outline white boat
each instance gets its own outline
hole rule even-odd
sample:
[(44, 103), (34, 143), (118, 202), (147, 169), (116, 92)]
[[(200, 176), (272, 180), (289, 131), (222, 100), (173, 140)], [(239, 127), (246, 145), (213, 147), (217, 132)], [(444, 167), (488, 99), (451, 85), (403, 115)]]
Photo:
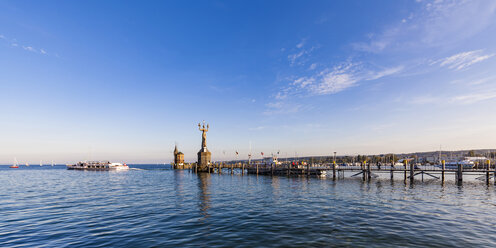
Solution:
[(26, 165), (27, 167), (31, 166), (26, 162), (25, 166)]
[[(458, 165), (463, 165), (461, 166), (465, 169), (470, 169), (474, 167), (475, 165), (474, 161), (468, 160), (460, 160), (458, 161), (449, 161), (445, 162), (445, 169), (457, 169), (458, 167)], [(440, 167), (442, 167), (442, 165), (437, 165)]]
[(72, 165), (67, 164), (67, 169), (70, 170), (98, 170), (102, 171), (115, 170), (127, 170), (130, 168), (124, 163), (125, 164), (119, 163), (112, 163), (108, 161), (82, 161)]

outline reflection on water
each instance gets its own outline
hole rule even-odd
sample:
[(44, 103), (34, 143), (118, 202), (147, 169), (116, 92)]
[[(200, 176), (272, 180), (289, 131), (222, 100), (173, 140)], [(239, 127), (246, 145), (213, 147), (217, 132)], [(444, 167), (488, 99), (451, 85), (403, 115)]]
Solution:
[(403, 183), (402, 176), (392, 183), (389, 179), (375, 179), (364, 182), (360, 178), (332, 180), (324, 178), (251, 176), (207, 174), (195, 174), (188, 171), (156, 170), (133, 170), (121, 172), (91, 172), (69, 171), (62, 169), (46, 169), (26, 169), (12, 170), (0, 168), (0, 247), (197, 247), (254, 247), (281, 246), (296, 247), (319, 246), (335, 246), (400, 247), (404, 246), (455, 247), (496, 246), (496, 238), (493, 234), (496, 221), (496, 205), (495, 186), (491, 184), (464, 182), (463, 186), (458, 186), (451, 180), (440, 186), (439, 181), (420, 181), (412, 185)]
[(198, 190), (199, 206), (200, 212), (203, 217), (202, 219), (205, 219), (209, 217), (208, 211), (209, 207), (210, 193), (208, 188), (210, 183), (210, 173), (198, 173), (200, 174), (195, 174), (198, 178)]

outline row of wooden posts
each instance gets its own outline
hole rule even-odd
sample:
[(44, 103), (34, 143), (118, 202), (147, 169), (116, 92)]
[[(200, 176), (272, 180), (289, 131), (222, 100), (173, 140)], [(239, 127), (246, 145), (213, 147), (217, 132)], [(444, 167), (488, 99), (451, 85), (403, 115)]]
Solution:
[[(240, 168), (242, 176), (246, 172), (251, 172), (254, 174), (268, 174), (273, 175), (277, 174), (280, 175), (285, 174), (289, 175), (293, 174), (310, 176), (312, 174), (317, 174), (324, 170), (327, 171), (332, 170), (332, 178), (336, 180), (337, 173), (348, 171), (360, 171), (351, 177), (362, 174), (363, 180), (370, 180), (372, 177), (372, 172), (373, 170), (370, 163), (362, 163), (361, 168), (357, 169), (352, 168), (346, 169), (341, 168), (337, 169), (335, 161), (333, 162), (331, 168), (315, 168), (313, 173), (309, 163), (306, 165), (306, 169), (298, 168), (291, 168), (289, 165), (285, 168), (276, 168), (272, 164), (270, 167), (270, 171), (268, 172), (265, 166), (261, 172), (260, 164), (255, 163), (255, 165), (242, 163), (232, 163), (228, 164), (222, 163), (209, 165), (208, 170), (209, 173), (214, 172), (215, 168), (219, 174), (222, 173), (222, 169), (228, 169), (232, 175), (235, 168)], [(463, 165), (459, 164), (456, 170), (446, 170), (445, 161), (443, 160), (441, 164), (441, 170), (421, 170), (416, 169), (414, 164), (407, 161), (405, 161), (404, 168), (399, 170), (391, 166), (390, 173), (391, 180), (394, 180), (394, 172), (400, 171), (404, 171), (404, 181), (407, 181), (408, 177), (412, 183), (416, 175), (421, 175), (423, 180), (424, 175), (439, 179), (444, 183), (446, 172), (454, 172), (456, 182), (461, 183), (463, 182)], [(490, 163), (488, 160), (488, 168), (480, 172), (485, 172), (485, 178), (487, 183), (489, 183), (491, 178)], [(441, 178), (430, 173), (431, 171), (441, 172)], [(189, 168), (195, 172), (199, 172), (195, 164)], [(493, 173), (494, 173), (495, 183), (496, 185), (496, 167)], [(379, 170), (383, 172), (388, 170)]]

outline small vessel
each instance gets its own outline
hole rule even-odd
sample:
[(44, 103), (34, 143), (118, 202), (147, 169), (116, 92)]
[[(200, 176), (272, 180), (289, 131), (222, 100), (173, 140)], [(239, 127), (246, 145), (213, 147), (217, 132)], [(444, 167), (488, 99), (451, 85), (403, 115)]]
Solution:
[(53, 159), (51, 162), (51, 165), (53, 168), (54, 164)]
[(16, 158), (13, 160), (15, 160), (14, 164), (8, 168), (19, 168), (18, 163)]
[(31, 166), (26, 162), (25, 166), (26, 165), (27, 167)]
[(130, 168), (124, 163), (125, 164), (119, 163), (112, 163), (109, 161), (82, 161), (72, 165), (67, 164), (67, 169), (70, 170), (96, 170), (100, 171), (119, 170), (127, 170)]
[[(445, 164), (445, 169), (457, 169), (458, 167), (458, 165), (463, 165), (461, 166), (465, 169), (470, 169), (474, 167), (475, 166), (475, 162), (470, 160), (459, 160), (457, 161), (446, 161)], [(437, 166), (442, 167), (442, 165), (439, 165)]]

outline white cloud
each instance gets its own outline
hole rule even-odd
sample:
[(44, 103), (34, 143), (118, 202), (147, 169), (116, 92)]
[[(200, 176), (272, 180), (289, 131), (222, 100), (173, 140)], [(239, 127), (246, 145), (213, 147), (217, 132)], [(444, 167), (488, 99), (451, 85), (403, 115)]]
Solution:
[(294, 113), (299, 111), (301, 107), (301, 105), (285, 101), (276, 101), (274, 102), (270, 102), (266, 104), (267, 109), (262, 113), (266, 115), (283, 114)]
[(300, 88), (304, 88), (309, 85), (314, 83), (315, 81), (316, 80), (312, 77), (309, 78), (305, 77), (301, 77), (293, 81), (292, 85), (294, 85)]
[(314, 94), (321, 95), (334, 94), (355, 86), (360, 82), (379, 79), (388, 76), (396, 74), (403, 70), (403, 66), (399, 66), (380, 70), (364, 69), (360, 63), (345, 63), (335, 67), (330, 71), (324, 71), (319, 74), (320, 78), (317, 84), (314, 84), (315, 78), (309, 78), (304, 81), (305, 86), (310, 85), (310, 91)]
[(37, 52), (36, 51), (33, 47), (29, 46), (23, 46), (23, 49), (27, 51), (33, 52)]
[(492, 99), (496, 99), (496, 92), (485, 92), (483, 93), (474, 93), (456, 96), (452, 98), (451, 97), (451, 102), (455, 103), (466, 104), (470, 104), (478, 102)]
[(315, 94), (320, 95), (334, 94), (344, 90), (351, 87), (355, 85), (355, 83), (359, 80), (355, 74), (353, 70), (355, 65), (350, 63), (349, 64), (341, 65), (336, 67), (330, 72), (325, 74), (321, 79), (318, 84), (311, 84), (310, 91)]
[(0, 35), (0, 40), (2, 40), (6, 43), (12, 47), (18, 48), (17, 47), (21, 48), (26, 51), (43, 54), (44, 55), (48, 55), (48, 52), (44, 49), (37, 49), (32, 46), (28, 45), (23, 45), (18, 43), (17, 39), (13, 38), (8, 38), (5, 36), (4, 35)]
[(440, 60), (436, 62), (440, 64), (440, 66), (445, 67), (458, 71), (468, 67), (474, 64), (488, 59), (495, 55), (493, 54), (482, 54), (483, 50), (473, 50), (475, 51), (462, 52)]
[(467, 85), (480, 85), (485, 84), (489, 82), (496, 82), (496, 77), (487, 77), (485, 78), (484, 78), (468, 82)]
[(300, 49), (305, 45), (306, 39), (302, 39), (302, 41), (295, 46), (299, 49)]
[(306, 39), (303, 39), (301, 42), (296, 45), (296, 49), (292, 49), (294, 53), (288, 55), (287, 57), (289, 61), (291, 66), (298, 65), (303, 65), (305, 61), (301, 61), (304, 56), (307, 55), (311, 54), (314, 50), (318, 48), (319, 47), (313, 46), (308, 49), (303, 49), (304, 46), (306, 42)]
[(294, 65), (296, 62), (296, 60), (305, 54), (305, 51), (303, 50), (297, 53), (288, 55), (288, 60), (290, 61), (290, 65)]
[(357, 50), (376, 53), (384, 52), (386, 49), (397, 50), (410, 50), (414, 48), (433, 47), (440, 47), (447, 48), (464, 41), (483, 31), (490, 25), (496, 21), (496, 1), (492, 0), (467, 1), (449, 0), (441, 1), (435, 0), (420, 2), (421, 10), (415, 13), (410, 13), (408, 17), (404, 18), (392, 25), (386, 27), (381, 31), (375, 34), (369, 35), (369, 41), (356, 43), (352, 46)]
[(415, 97), (408, 102), (411, 104), (416, 104), (420, 105), (429, 104), (471, 104), (492, 99), (496, 99), (496, 91), (479, 91), (468, 93), (452, 96), (444, 96), (442, 95), (434, 97), (429, 95), (425, 96), (421, 96)]
[(317, 63), (314, 63), (310, 65), (309, 70), (313, 70), (316, 69), (317, 65)]
[(367, 80), (374, 80), (378, 79), (391, 75), (396, 74), (400, 72), (404, 69), (404, 66), (398, 66), (396, 67), (388, 68), (381, 71), (373, 72), (371, 74)]
[[(338, 65), (332, 68), (319, 71), (310, 76), (305, 76), (294, 79), (289, 84), (278, 91), (273, 97), (277, 100), (285, 100), (288, 96), (297, 97), (313, 95), (329, 95), (338, 93), (355, 86), (362, 82), (379, 79), (385, 77), (396, 74), (403, 70), (403, 66), (399, 66), (385, 69), (366, 69), (363, 64), (359, 63), (346, 62)], [(267, 107), (275, 108), (277, 106), (273, 103)]]

